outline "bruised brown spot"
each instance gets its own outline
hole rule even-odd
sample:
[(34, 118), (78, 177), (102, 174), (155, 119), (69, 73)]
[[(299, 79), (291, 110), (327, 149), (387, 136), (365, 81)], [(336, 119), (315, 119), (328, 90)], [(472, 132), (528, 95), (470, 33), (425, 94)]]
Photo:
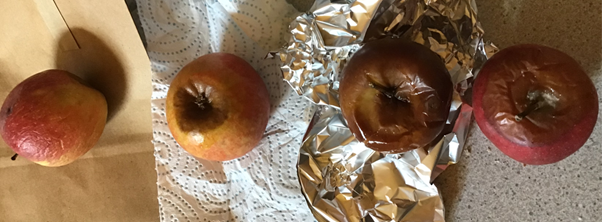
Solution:
[(228, 116), (227, 111), (216, 108), (206, 96), (205, 92), (200, 92), (194, 87), (190, 89), (183, 88), (178, 89), (175, 96), (174, 103), (177, 125), (182, 131), (189, 132), (195, 131), (201, 133), (209, 131), (218, 127), (224, 123)]
[(7, 116), (9, 116), (12, 112), (12, 106), (10, 106), (7, 108), (6, 115)]

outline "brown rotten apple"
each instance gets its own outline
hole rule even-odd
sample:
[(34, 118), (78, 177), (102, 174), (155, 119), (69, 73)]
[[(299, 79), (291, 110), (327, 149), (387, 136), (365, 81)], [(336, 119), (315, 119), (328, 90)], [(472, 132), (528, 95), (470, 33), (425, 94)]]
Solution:
[(419, 44), (398, 39), (383, 39), (367, 43), (350, 59), (343, 71), (340, 87), (340, 107), (351, 131), (360, 142), (377, 151), (389, 153), (403, 152), (425, 146), (432, 142), (441, 133), (448, 117), (453, 89), (451, 78), (440, 56), (423, 46)]
[(499, 52), (486, 63), (475, 80), (473, 92), (473, 100), (475, 120), (483, 132), (503, 153), (516, 160), (525, 164), (536, 165), (548, 164), (560, 161), (578, 150), (584, 144), (591, 134), (597, 119), (598, 111), (598, 99), (595, 87), (585, 72), (575, 60), (563, 52), (548, 47), (537, 45), (517, 45), (505, 49)]
[(9, 94), (0, 110), (0, 133), (5, 142), (20, 156), (44, 166), (61, 166), (70, 163), (87, 152), (96, 144), (104, 129), (107, 116), (107, 104), (105, 98), (100, 92), (85, 85), (77, 76), (62, 70), (48, 70), (32, 76), (17, 85)]
[(230, 160), (243, 156), (254, 148), (262, 137), (268, 121), (270, 110), (269, 96), (266, 86), (256, 71), (244, 60), (234, 55), (225, 53), (214, 53), (202, 56), (185, 66), (173, 80), (168, 91), (166, 102), (166, 109), (168, 126), (178, 144), (195, 157), (209, 160), (220, 161)]

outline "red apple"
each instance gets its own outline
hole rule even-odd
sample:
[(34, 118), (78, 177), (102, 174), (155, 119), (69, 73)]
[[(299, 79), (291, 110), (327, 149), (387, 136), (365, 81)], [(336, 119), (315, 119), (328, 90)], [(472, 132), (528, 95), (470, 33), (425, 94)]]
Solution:
[(445, 126), (449, 113), (453, 91), (453, 83), (441, 57), (429, 49), (419, 44), (398, 39), (382, 39), (366, 43), (348, 62), (343, 71), (339, 89), (341, 111), (351, 131), (357, 139), (368, 147), (380, 152), (391, 153), (403, 152), (426, 146), (439, 136)]
[(168, 126), (178, 144), (192, 155), (202, 159), (217, 161), (224, 161), (241, 157), (253, 149), (259, 142), (262, 137), (268, 122), (270, 111), (269, 95), (266, 86), (256, 71), (244, 60), (234, 55), (225, 53), (215, 53), (202, 56), (188, 64), (178, 73), (171, 83), (166, 100), (166, 109)]
[(58, 70), (48, 70), (29, 77), (14, 88), (9, 94), (0, 110), (0, 133), (5, 142), (20, 156), (44, 166), (61, 166), (70, 163), (87, 152), (96, 144), (104, 129), (107, 116), (107, 104), (104, 96), (98, 91), (83, 84), (80, 78), (66, 71)]
[(473, 101), (475, 120), (483, 132), (503, 153), (520, 162), (531, 165), (540, 165), (554, 163), (567, 157), (582, 147), (592, 132), (596, 122), (598, 113), (598, 97), (594, 85), (586, 73), (576, 61), (566, 54), (553, 48), (537, 45), (517, 45), (502, 50), (487, 61), (475, 80), (473, 91)]

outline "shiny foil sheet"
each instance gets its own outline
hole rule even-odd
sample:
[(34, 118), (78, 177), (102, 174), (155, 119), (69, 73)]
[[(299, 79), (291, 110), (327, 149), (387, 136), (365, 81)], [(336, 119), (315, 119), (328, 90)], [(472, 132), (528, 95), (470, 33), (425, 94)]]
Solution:
[[(320, 221), (444, 221), (444, 208), (437, 188), (430, 183), (448, 166), (457, 163), (465, 143), (472, 114), (472, 108), (469, 103), (471, 83), (482, 64), (498, 50), (494, 45), (483, 40), (484, 33), (477, 20), (477, 10), (475, 0), (358, 0), (349, 2), (336, 0), (316, 0), (310, 11), (298, 17), (290, 25), (291, 37), (287, 46), (272, 55), (279, 56), (283, 64), (281, 68), (285, 79), (296, 92), (319, 105), (304, 138), (298, 162), (298, 173), (303, 193), (316, 218)], [(338, 101), (338, 86), (341, 72), (346, 62), (365, 42), (384, 37), (393, 37), (411, 40), (426, 46), (443, 58), (455, 86), (455, 90), (446, 127), (438, 141), (434, 141), (430, 146), (399, 154), (381, 154), (366, 147), (354, 138), (341, 114)]]

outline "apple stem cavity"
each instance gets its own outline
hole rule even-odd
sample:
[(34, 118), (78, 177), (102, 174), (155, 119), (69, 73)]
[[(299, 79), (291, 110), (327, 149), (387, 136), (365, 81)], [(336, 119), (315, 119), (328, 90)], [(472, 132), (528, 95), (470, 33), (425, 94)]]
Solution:
[(15, 161), (18, 156), (18, 154), (14, 154), (10, 159), (13, 161)]
[(535, 111), (545, 106), (555, 107), (559, 99), (554, 95), (552, 93), (546, 92), (536, 91), (532, 91), (528, 93), (527, 97), (531, 102), (526, 108), (525, 110), (515, 116), (515, 121), (519, 122), (525, 118), (526, 116)]
[(194, 102), (200, 109), (204, 109), (206, 108), (205, 105), (206, 105), (210, 102), (204, 94), (200, 94), (195, 98), (195, 102)]
[(388, 98), (394, 98), (403, 102), (408, 103), (410, 102), (409, 99), (401, 97), (402, 96), (397, 96), (393, 89), (388, 88), (384, 86), (370, 82), (369, 85), (371, 87), (379, 91)]

